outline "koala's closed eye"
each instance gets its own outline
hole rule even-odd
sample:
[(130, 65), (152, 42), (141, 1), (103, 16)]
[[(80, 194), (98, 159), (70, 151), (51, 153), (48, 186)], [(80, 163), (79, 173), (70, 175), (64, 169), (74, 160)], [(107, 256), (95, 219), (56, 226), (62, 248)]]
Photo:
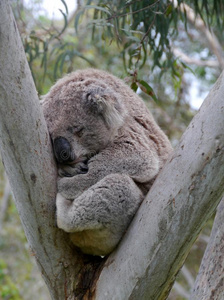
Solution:
[(81, 128), (75, 131), (75, 134), (79, 137), (81, 137), (84, 133), (84, 127)]
[(71, 133), (77, 135), (79, 137), (80, 137), (84, 134), (85, 128), (83, 127), (78, 127), (72, 126), (74, 127), (68, 127), (68, 128), (67, 130)]

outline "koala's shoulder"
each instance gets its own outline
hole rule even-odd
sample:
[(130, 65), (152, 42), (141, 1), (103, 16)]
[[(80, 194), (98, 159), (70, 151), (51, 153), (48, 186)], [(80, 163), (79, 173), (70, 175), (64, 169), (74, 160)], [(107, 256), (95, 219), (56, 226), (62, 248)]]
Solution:
[[(131, 88), (124, 83), (124, 81), (105, 71), (89, 68), (90, 69), (78, 70), (69, 74), (58, 80), (54, 86), (50, 90), (48, 94), (44, 98), (47, 107), (46, 111), (52, 116), (56, 114), (58, 110), (62, 111), (60, 106), (69, 106), (73, 102), (59, 100), (64, 98), (65, 100), (74, 98), (74, 94), (78, 91), (80, 96), (91, 88), (96, 87), (104, 89), (109, 92), (111, 96), (115, 96), (119, 103), (121, 108), (118, 113), (122, 115), (122, 111), (125, 111), (125, 130), (130, 132), (130, 136), (136, 136), (136, 134), (142, 137), (141, 144), (147, 144), (151, 147), (152, 142), (158, 152), (159, 156), (165, 159), (167, 155), (172, 149), (166, 136), (155, 122), (151, 114), (147, 108), (144, 102), (137, 94), (133, 92)], [(109, 96), (108, 101), (112, 102)], [(76, 103), (71, 105), (77, 105)], [(114, 117), (116, 114), (112, 114)]]

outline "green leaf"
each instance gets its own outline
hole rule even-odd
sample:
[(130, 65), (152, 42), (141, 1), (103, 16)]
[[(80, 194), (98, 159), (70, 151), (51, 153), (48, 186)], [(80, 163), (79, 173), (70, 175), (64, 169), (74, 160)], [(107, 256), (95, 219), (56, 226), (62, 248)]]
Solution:
[(83, 15), (84, 11), (85, 10), (82, 10), (78, 11), (75, 17), (75, 18), (74, 26), (77, 34), (78, 31), (78, 25), (80, 17)]
[(91, 9), (91, 8), (102, 11), (106, 13), (111, 16), (111, 13), (106, 9), (102, 7), (94, 5), (87, 5), (86, 4), (85, 9)]
[(130, 36), (126, 36), (126, 39), (133, 41), (137, 43), (140, 43), (140, 39), (138, 37), (129, 35)]
[(66, 13), (68, 16), (68, 8), (66, 2), (63, 0), (61, 0), (61, 1), (65, 7)]
[(67, 16), (60, 8), (59, 10), (63, 16), (64, 20), (64, 25), (61, 31), (55, 38), (59, 37), (65, 30), (68, 24)]
[(191, 73), (195, 75), (195, 72), (191, 69), (193, 68), (191, 68), (183, 62), (181, 61), (182, 66), (186, 69), (188, 69)]
[(139, 69), (143, 68), (144, 64), (145, 65), (147, 57), (147, 53), (146, 48), (144, 42), (142, 44), (142, 48), (141, 48), (143, 51), (143, 57), (141, 65), (140, 64)]
[(168, 16), (172, 13), (173, 9), (173, 8), (172, 4), (169, 4), (166, 10), (165, 15)]
[(131, 85), (131, 89), (135, 92), (137, 91), (138, 87), (139, 86), (135, 83), (137, 82), (133, 82)]
[(151, 97), (152, 97), (153, 100), (157, 103), (158, 103), (158, 100), (156, 96), (154, 91), (151, 86), (147, 85), (149, 84), (143, 80), (139, 80), (141, 81), (137, 81), (137, 84), (140, 89), (145, 93)]
[(54, 67), (54, 74), (53, 72), (54, 76), (54, 80), (58, 79), (57, 78), (58, 67), (62, 57), (63, 57), (64, 53), (62, 53), (57, 57)]

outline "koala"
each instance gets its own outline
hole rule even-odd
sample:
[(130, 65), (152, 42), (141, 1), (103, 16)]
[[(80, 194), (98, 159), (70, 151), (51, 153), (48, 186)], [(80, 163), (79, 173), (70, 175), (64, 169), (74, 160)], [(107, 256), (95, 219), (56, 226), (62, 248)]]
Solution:
[(57, 226), (70, 234), (71, 239), (75, 246), (81, 249), (83, 253), (100, 256), (104, 256), (113, 251), (121, 239), (145, 196), (172, 150), (169, 140), (156, 123), (141, 98), (128, 87), (123, 81), (104, 71), (93, 69), (87, 69), (74, 72), (59, 80), (50, 90), (48, 94), (43, 97), (42, 104), (43, 111), (51, 138), (55, 157), (58, 164), (58, 193), (56, 199), (56, 210)]

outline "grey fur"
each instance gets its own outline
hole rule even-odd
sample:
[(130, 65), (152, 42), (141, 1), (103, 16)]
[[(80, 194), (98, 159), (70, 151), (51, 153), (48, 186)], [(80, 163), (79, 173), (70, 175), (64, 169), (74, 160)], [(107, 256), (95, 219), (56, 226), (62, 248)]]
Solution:
[(59, 165), (59, 175), (67, 174), (72, 177), (58, 177), (58, 193), (56, 201), (57, 211), (57, 223), (59, 228), (71, 233), (71, 238), (74, 244), (80, 248), (84, 253), (95, 255), (107, 255), (114, 249), (122, 237), (140, 204), (172, 150), (168, 139), (158, 126), (142, 100), (121, 80), (106, 72), (93, 69), (87, 69), (74, 72), (59, 80), (42, 100), (42, 107), (53, 143), (59, 137), (66, 139), (71, 150), (69, 161)]

